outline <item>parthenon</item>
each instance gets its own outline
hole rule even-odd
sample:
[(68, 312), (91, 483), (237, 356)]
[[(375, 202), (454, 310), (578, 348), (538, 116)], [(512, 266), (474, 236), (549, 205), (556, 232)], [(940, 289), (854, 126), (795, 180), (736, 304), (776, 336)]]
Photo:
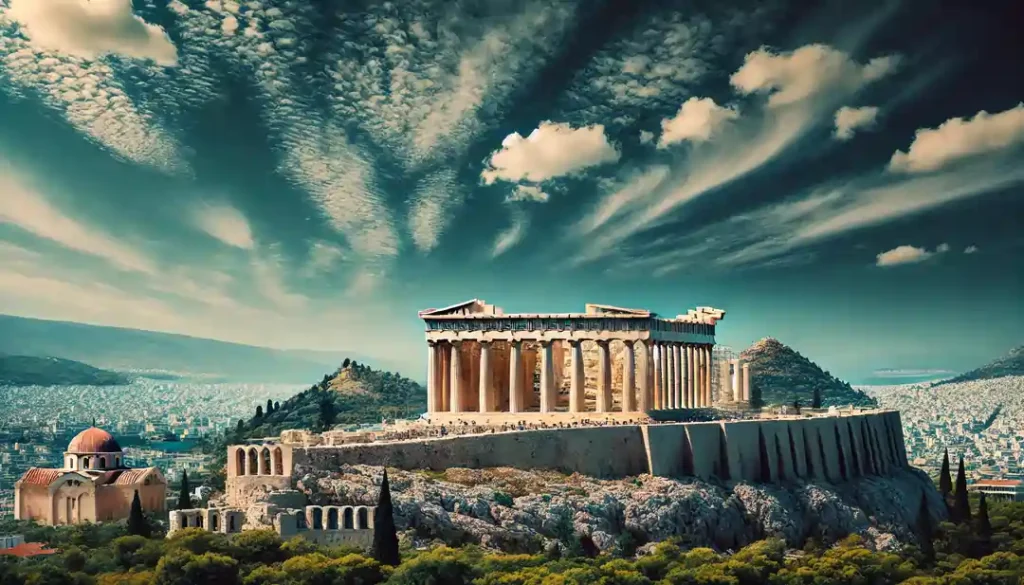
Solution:
[[(714, 353), (716, 323), (726, 316), (723, 310), (701, 306), (670, 319), (646, 310), (587, 304), (584, 313), (506, 313), (500, 308), (475, 298), (449, 307), (419, 311), (419, 315), (425, 322), (428, 347), (428, 416), (433, 419), (472, 418), (473, 413), (541, 414), (628, 413), (708, 408), (715, 402), (741, 402), (749, 400), (749, 367), (736, 360), (720, 360)], [(584, 351), (584, 344), (597, 354), (596, 364), (588, 371)], [(588, 379), (594, 379), (592, 410), (586, 399)], [(568, 378), (567, 405), (558, 399)], [(718, 397), (712, 395), (712, 387), (718, 387)], [(613, 350), (621, 359), (612, 359)]]

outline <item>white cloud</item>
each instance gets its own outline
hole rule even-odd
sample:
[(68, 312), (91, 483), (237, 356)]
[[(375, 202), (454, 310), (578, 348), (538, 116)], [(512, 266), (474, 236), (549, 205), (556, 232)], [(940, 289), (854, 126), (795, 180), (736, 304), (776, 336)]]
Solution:
[(744, 64), (730, 79), (733, 86), (744, 93), (769, 93), (768, 105), (774, 107), (796, 103), (822, 93), (852, 92), (892, 72), (898, 63), (898, 58), (890, 56), (876, 58), (861, 66), (844, 52), (822, 44), (811, 44), (790, 52), (774, 53), (764, 47), (747, 55)]
[(725, 123), (731, 120), (735, 120), (739, 115), (735, 109), (719, 106), (710, 98), (702, 98), (690, 97), (680, 108), (674, 117), (663, 119), (661, 123), (662, 133), (658, 143), (658, 148), (664, 148), (682, 141), (688, 140), (698, 142), (709, 140), (713, 134)]
[[(173, 133), (158, 122), (159, 117), (171, 115), (185, 103), (204, 102), (212, 92), (210, 81), (191, 78), (185, 89), (176, 84), (184, 69), (168, 69), (144, 62), (132, 63), (133, 75), (127, 78), (119, 78), (119, 65), (107, 59), (94, 59), (39, 46), (17, 32), (19, 23), (15, 18), (19, 13), (0, 4), (0, 90), (17, 97), (36, 91), (44, 104), (57, 111), (87, 139), (107, 149), (118, 158), (171, 173), (188, 173), (189, 166)], [(36, 11), (46, 12), (71, 0), (59, 0), (55, 3), (20, 0), (13, 6), (29, 16), (30, 23), (41, 16)], [(138, 72), (150, 83), (161, 83), (161, 93), (130, 94), (125, 84), (139, 79)], [(97, 9), (103, 2), (93, 2), (91, 10)], [(48, 21), (40, 21), (42, 27)]]
[(163, 29), (158, 26), (147, 23), (132, 13), (132, 0), (11, 0), (8, 16), (19, 23), (33, 46), (86, 59), (95, 59), (106, 54), (114, 54), (139, 59), (150, 59), (163, 66), (177, 65), (177, 49)]
[(909, 245), (902, 245), (876, 255), (876, 266), (885, 267), (923, 262), (934, 255), (948, 250), (948, 245), (942, 243), (935, 252), (931, 252), (921, 247), (917, 247)]
[(513, 215), (511, 226), (498, 234), (493, 246), (491, 255), (492, 259), (502, 255), (518, 243), (524, 238), (528, 225), (526, 218), (521, 214)]
[(835, 137), (840, 140), (846, 140), (851, 139), (857, 129), (872, 127), (876, 120), (879, 109), (876, 107), (862, 107), (856, 108), (843, 106), (835, 113)]
[(512, 133), (503, 140), (501, 149), (493, 152), (481, 176), (488, 185), (497, 180), (540, 182), (557, 177), (572, 174), (593, 166), (619, 161), (620, 154), (608, 141), (604, 131), (604, 126), (599, 124), (574, 129), (568, 124), (543, 122), (524, 139), (519, 133)]
[(617, 210), (615, 220), (598, 234), (589, 234), (582, 238), (582, 250), (573, 259), (573, 263), (589, 262), (611, 253), (620, 253), (626, 240), (644, 230), (676, 217), (680, 207), (751, 173), (783, 154), (811, 129), (827, 121), (831, 125), (833, 114), (840, 103), (849, 99), (868, 82), (881, 76), (892, 68), (895, 58), (876, 59), (862, 66), (845, 53), (823, 45), (810, 45), (791, 52), (777, 55), (761, 49), (748, 55), (745, 63), (732, 77), (733, 84), (742, 92), (771, 91), (767, 108), (745, 110), (744, 116), (730, 123), (730, 131), (692, 151), (682, 163), (675, 166), (665, 184), (659, 187), (656, 196), (638, 198)]
[(110, 236), (65, 215), (23, 180), (19, 179), (14, 170), (5, 161), (0, 160), (0, 212), (0, 224), (10, 224), (38, 237), (55, 242), (69, 249), (102, 258), (124, 270), (148, 273), (154, 273), (156, 269), (150, 260), (127, 245)]
[(639, 142), (642, 144), (648, 144), (654, 141), (655, 135), (653, 132), (642, 130), (639, 134)]
[(971, 157), (989, 154), (1024, 145), (1024, 101), (1013, 108), (996, 114), (980, 111), (972, 119), (952, 118), (941, 124), (937, 129), (918, 129), (908, 152), (898, 151), (892, 155), (890, 170), (912, 173), (931, 172)]
[(951, 246), (947, 243), (942, 243), (937, 246), (936, 251), (938, 253), (944, 253), (949, 251)]
[(270, 301), (279, 308), (287, 310), (296, 310), (306, 305), (308, 300), (306, 296), (289, 290), (283, 271), (283, 267), (280, 259), (272, 254), (260, 257), (253, 257), (251, 261), (252, 277), (257, 288), (264, 298)]
[(964, 249), (963, 253), (966, 254), (972, 254), (977, 253), (979, 249), (977, 246), (973, 245), (969, 245)]
[(511, 202), (519, 201), (546, 202), (551, 198), (548, 193), (542, 191), (540, 187), (532, 185), (517, 185), (505, 200)]
[(413, 198), (409, 215), (409, 229), (415, 246), (422, 252), (428, 252), (436, 246), (439, 238), (449, 220), (449, 204), (455, 201), (461, 201), (460, 190), (456, 173), (451, 169), (443, 169), (429, 175), (418, 184)]
[(254, 249), (254, 242), (248, 221), (238, 210), (228, 205), (214, 204), (205, 204), (195, 209), (193, 213), (193, 220), (198, 227), (211, 236), (230, 246), (248, 250)]

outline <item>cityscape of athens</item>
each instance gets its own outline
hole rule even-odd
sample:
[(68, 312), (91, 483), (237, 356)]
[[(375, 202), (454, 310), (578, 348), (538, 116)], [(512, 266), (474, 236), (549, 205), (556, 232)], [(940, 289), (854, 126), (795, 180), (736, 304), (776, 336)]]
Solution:
[(854, 4), (804, 1), (568, 0), (0, 0), (0, 585), (1024, 585), (1024, 94), (1021, 2), (870, 0)]

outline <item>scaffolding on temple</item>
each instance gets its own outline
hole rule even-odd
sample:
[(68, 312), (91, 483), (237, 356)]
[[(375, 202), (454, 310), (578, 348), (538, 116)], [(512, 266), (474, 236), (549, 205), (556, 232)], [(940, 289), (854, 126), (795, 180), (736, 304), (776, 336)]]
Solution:
[[(715, 345), (712, 350), (712, 403), (715, 404), (721, 402), (734, 402), (732, 381), (734, 360), (740, 356), (730, 346), (720, 345)], [(723, 396), (723, 389), (728, 389), (728, 396)]]

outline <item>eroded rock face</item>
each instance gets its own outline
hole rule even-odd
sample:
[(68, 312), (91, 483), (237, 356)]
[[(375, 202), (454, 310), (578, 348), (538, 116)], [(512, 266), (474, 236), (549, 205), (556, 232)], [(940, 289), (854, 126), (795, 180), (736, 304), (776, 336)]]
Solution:
[[(419, 540), (439, 539), (453, 545), (472, 543), (514, 552), (540, 552), (553, 542), (577, 533), (588, 533), (601, 550), (613, 549), (627, 532), (636, 544), (681, 536), (691, 546), (709, 546), (722, 550), (735, 549), (762, 538), (776, 535), (792, 546), (801, 546), (809, 537), (828, 544), (856, 532), (871, 546), (890, 550), (915, 539), (914, 527), (921, 494), (926, 494), (934, 518), (943, 518), (947, 512), (926, 474), (915, 469), (903, 470), (890, 477), (865, 477), (841, 485), (797, 483), (774, 485), (743, 483), (724, 485), (692, 479), (680, 480), (649, 476), (620, 480), (599, 480), (582, 476), (498, 468), (481, 470), (451, 469), (443, 474), (389, 470), (396, 525), (407, 537)], [(375, 505), (382, 469), (368, 466), (345, 466), (337, 472), (308, 473), (297, 482), (297, 488), (307, 494), (311, 504)]]

